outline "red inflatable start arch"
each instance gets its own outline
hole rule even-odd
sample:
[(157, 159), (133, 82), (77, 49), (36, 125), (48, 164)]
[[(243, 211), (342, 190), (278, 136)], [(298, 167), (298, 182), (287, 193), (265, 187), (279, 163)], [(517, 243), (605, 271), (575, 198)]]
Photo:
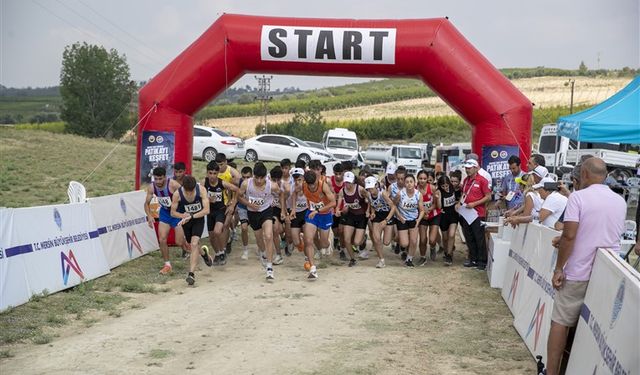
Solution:
[(528, 159), (530, 149), (532, 108), (530, 101), (463, 37), (447, 19), (383, 20), (317, 19), (265, 17), (224, 14), (209, 29), (142, 88), (139, 94), (140, 125), (138, 131), (136, 170), (136, 186), (149, 181), (150, 169), (157, 165), (170, 165), (175, 161), (184, 161), (191, 172), (193, 115), (245, 73), (260, 73), (420, 78), (472, 126), (473, 151), (480, 155), (489, 147), (499, 145), (517, 148), (522, 160)]

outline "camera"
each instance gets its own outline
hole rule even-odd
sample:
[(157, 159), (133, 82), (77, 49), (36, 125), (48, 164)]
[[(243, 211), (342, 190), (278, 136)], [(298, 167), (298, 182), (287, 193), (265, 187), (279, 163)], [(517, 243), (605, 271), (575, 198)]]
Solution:
[(554, 191), (559, 190), (559, 187), (557, 182), (545, 182), (544, 185), (544, 190), (550, 191)]

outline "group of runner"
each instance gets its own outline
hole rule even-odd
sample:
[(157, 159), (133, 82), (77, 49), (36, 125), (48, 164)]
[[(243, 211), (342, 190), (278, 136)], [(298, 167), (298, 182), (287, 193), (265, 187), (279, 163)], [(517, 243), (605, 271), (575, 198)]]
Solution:
[[(243, 250), (241, 260), (249, 260), (248, 229), (252, 229), (255, 235), (258, 256), (265, 270), (267, 280), (274, 280), (274, 265), (280, 264), (297, 249), (305, 255), (304, 267), (310, 280), (317, 279), (318, 273), (315, 261), (323, 257), (329, 257), (336, 249), (341, 260), (348, 261), (348, 267), (356, 266), (357, 258), (368, 259), (367, 236), (378, 258), (377, 268), (385, 268), (384, 246), (391, 246), (394, 253), (400, 256), (406, 268), (437, 260), (437, 246), (441, 248), (445, 265), (452, 265), (456, 229), (459, 219), (455, 206), (461, 197), (461, 171), (455, 171), (448, 175), (421, 170), (414, 177), (402, 166), (388, 165), (384, 177), (380, 179), (365, 169), (355, 175), (350, 162), (337, 163), (332, 168), (333, 175), (326, 177), (326, 167), (316, 159), (306, 164), (300, 159), (294, 164), (286, 158), (269, 171), (263, 163), (257, 162), (252, 168), (247, 166), (238, 171), (227, 162), (225, 155), (219, 154), (207, 166), (207, 175), (199, 184), (193, 176), (185, 175), (183, 162), (174, 166), (174, 178), (168, 178), (163, 167), (153, 169), (153, 180), (147, 189), (145, 208), (151, 228), (155, 224), (150, 204), (155, 195), (159, 204), (158, 235), (161, 253), (165, 262), (160, 274), (172, 273), (167, 240), (171, 228), (175, 229), (175, 242), (191, 260), (186, 282), (190, 285), (195, 284), (195, 272), (201, 256), (207, 266), (225, 264), (238, 225), (240, 226)], [(198, 245), (205, 226), (205, 217), (211, 247)]]

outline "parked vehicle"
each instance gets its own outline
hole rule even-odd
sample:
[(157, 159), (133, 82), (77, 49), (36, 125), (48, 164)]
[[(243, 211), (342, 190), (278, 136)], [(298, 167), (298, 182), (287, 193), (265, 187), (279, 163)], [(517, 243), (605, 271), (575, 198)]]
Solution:
[(431, 161), (436, 171), (443, 171), (443, 162), (446, 156), (447, 161), (446, 172), (457, 169), (471, 151), (471, 143), (454, 143), (450, 145), (445, 145), (441, 144), (435, 147), (432, 152)]
[(409, 173), (416, 174), (422, 167), (423, 155), (422, 148), (417, 145), (407, 145), (397, 144), (391, 145), (375, 144), (368, 147), (365, 154), (365, 164), (370, 166), (373, 172), (383, 172), (388, 163), (392, 162), (397, 165), (404, 165)]
[(193, 134), (193, 158), (198, 159), (203, 159), (208, 162), (214, 160), (218, 153), (224, 153), (228, 160), (232, 160), (235, 158), (244, 157), (244, 143), (242, 139), (231, 135), (221, 130), (214, 128), (198, 125), (194, 125)]
[(545, 124), (541, 131), (538, 144), (538, 152), (544, 156), (546, 165), (549, 169), (554, 171), (558, 169), (557, 174), (562, 174), (563, 171), (570, 169), (579, 161), (582, 155), (592, 155), (602, 159), (606, 164), (609, 171), (619, 169), (628, 177), (634, 176), (636, 171), (636, 164), (640, 156), (638, 152), (640, 149), (640, 145), (623, 144), (613, 143), (597, 143), (579, 142), (563, 137), (557, 137), (557, 129), (556, 124)]
[(357, 164), (357, 162), (359, 147), (356, 133), (347, 129), (341, 128), (336, 128), (326, 131), (323, 135), (322, 142), (326, 151), (330, 154), (337, 160), (349, 160)]
[(264, 161), (279, 161), (285, 158), (295, 161), (302, 158), (307, 164), (310, 160), (315, 159), (325, 162), (332, 159), (331, 155), (326, 152), (310, 146), (305, 142), (297, 138), (291, 136), (274, 134), (264, 134), (245, 140), (244, 144), (246, 151), (245, 156), (245, 160), (249, 162)]
[(326, 151), (324, 145), (321, 143), (310, 141), (303, 141), (306, 143), (310, 146), (317, 149), (324, 151)]

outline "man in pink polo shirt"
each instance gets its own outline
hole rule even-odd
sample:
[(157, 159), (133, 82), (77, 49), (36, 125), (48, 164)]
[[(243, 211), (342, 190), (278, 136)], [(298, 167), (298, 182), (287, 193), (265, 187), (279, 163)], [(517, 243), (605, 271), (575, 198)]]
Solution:
[(624, 222), (626, 215), (626, 202), (603, 183), (607, 175), (606, 165), (601, 159), (593, 157), (585, 161), (581, 166), (580, 190), (574, 192), (569, 196), (564, 217), (564, 225), (558, 248), (558, 256), (552, 282), (557, 291), (555, 295), (551, 326), (547, 347), (547, 375), (558, 375), (569, 328), (576, 326), (584, 299), (597, 248), (610, 248), (615, 251), (619, 250), (621, 237), (624, 232)]
[(474, 209), (478, 215), (472, 222), (468, 223), (463, 216), (460, 220), (469, 251), (469, 258), (463, 265), (466, 267), (476, 267), (481, 270), (486, 269), (487, 256), (485, 242), (485, 235), (481, 222), (486, 216), (485, 204), (491, 199), (491, 192), (488, 181), (482, 176), (478, 172), (480, 168), (478, 162), (473, 159), (468, 159), (463, 163), (467, 176), (462, 185), (462, 196), (460, 201), (456, 206), (456, 210), (460, 211), (461, 206), (470, 209)]

